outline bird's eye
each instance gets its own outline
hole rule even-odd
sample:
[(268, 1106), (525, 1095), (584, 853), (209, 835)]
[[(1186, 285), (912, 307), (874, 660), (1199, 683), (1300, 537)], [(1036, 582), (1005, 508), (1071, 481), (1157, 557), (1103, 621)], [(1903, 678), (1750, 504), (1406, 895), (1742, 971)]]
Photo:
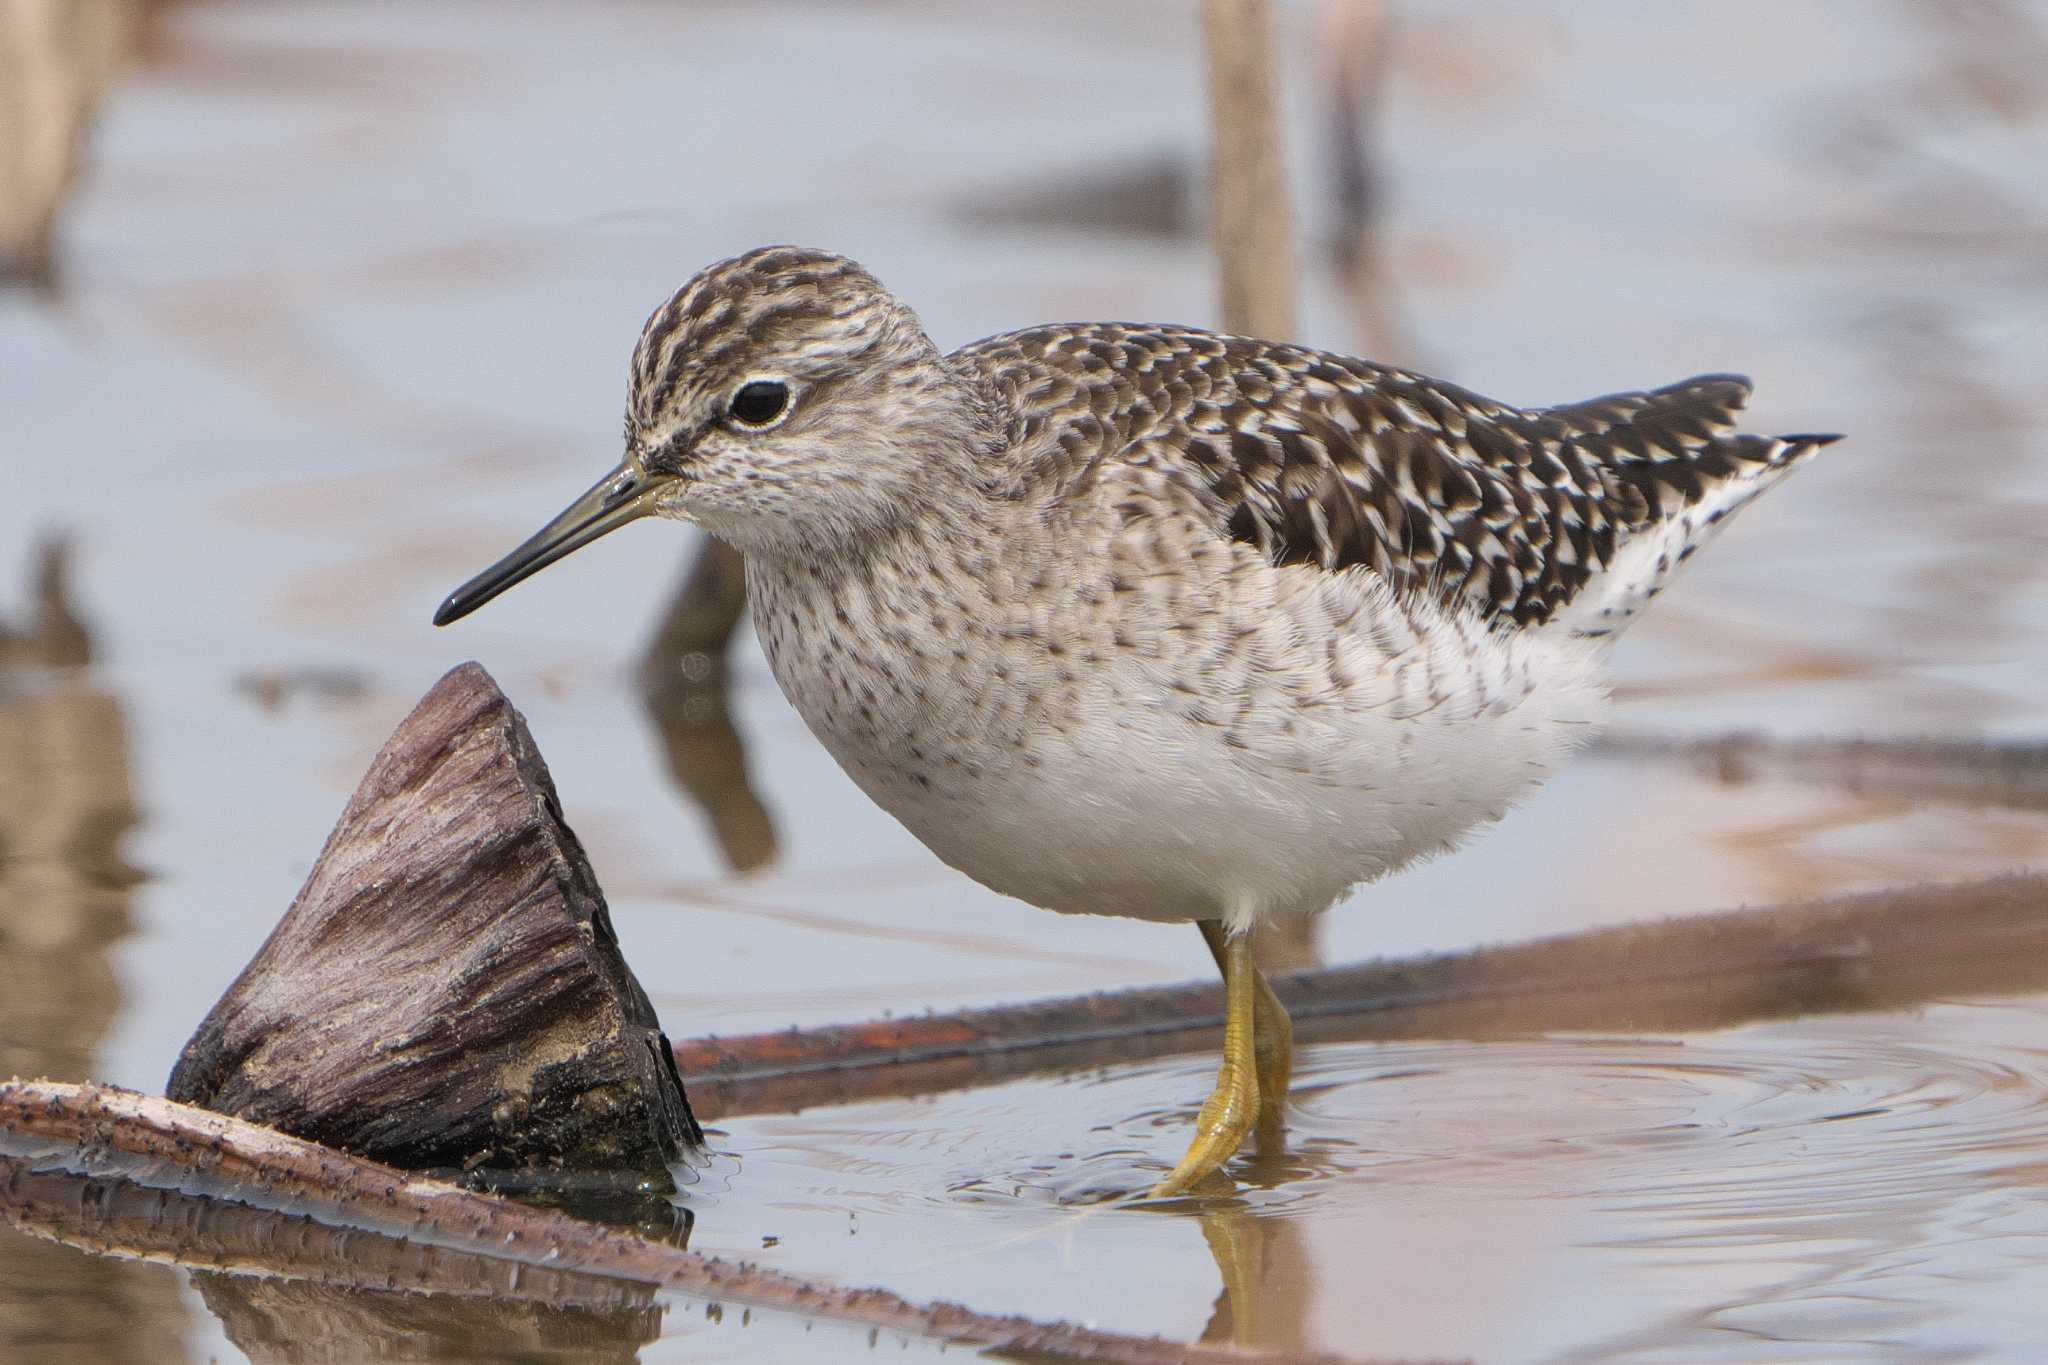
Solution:
[(784, 413), (789, 397), (787, 385), (779, 381), (755, 380), (744, 384), (734, 393), (729, 406), (730, 415), (740, 423), (751, 426), (764, 426), (774, 421)]

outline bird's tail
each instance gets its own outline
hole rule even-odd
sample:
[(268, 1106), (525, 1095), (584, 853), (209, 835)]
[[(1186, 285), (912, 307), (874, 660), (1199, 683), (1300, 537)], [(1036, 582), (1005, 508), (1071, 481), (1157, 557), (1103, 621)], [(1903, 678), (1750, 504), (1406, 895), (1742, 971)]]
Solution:
[(1563, 418), (1587, 413), (1610, 418), (1602, 430), (1579, 437), (1578, 445), (1596, 458), (1623, 528), (1605, 570), (1552, 619), (1555, 626), (1578, 635), (1601, 636), (1619, 633), (1733, 515), (1840, 436), (1833, 434), (1799, 434), (1771, 437), (1736, 432), (1733, 425), (1751, 390), (1747, 379), (1736, 375), (1706, 375), (1648, 393), (1619, 395), (1551, 412)]

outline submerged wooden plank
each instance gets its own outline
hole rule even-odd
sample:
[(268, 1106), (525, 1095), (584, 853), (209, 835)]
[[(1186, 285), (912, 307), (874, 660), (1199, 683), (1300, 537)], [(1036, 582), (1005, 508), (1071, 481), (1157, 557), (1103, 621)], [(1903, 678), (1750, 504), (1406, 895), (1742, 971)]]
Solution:
[(2048, 810), (2048, 743), (1975, 738), (1797, 738), (1742, 731), (1698, 736), (1616, 732), (1597, 739), (1588, 752), (1598, 756), (1679, 761), (1724, 784), (1736, 785), (1764, 780), (1826, 786), (1857, 793), (1899, 797), (1921, 803)]

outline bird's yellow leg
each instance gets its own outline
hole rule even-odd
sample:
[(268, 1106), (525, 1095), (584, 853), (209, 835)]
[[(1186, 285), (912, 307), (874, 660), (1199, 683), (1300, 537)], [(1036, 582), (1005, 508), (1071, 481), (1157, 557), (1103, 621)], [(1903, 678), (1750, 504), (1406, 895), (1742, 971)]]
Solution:
[(1248, 934), (1224, 941), (1219, 956), (1225, 983), (1226, 1019), (1222, 1064), (1215, 1088), (1198, 1115), (1194, 1141), (1176, 1168), (1150, 1192), (1153, 1198), (1181, 1195), (1221, 1166), (1237, 1150), (1251, 1130), (1259, 1112), (1259, 1085), (1255, 1049), (1258, 980)]
[[(1254, 968), (1257, 996), (1254, 1036), (1261, 1109), (1259, 1123), (1263, 1143), (1266, 1130), (1280, 1122), (1289, 1093), (1293, 1066), (1293, 1028), (1289, 1015), (1263, 975)], [(1201, 921), (1197, 923), (1220, 971), (1225, 969), (1226, 934), (1219, 922)]]

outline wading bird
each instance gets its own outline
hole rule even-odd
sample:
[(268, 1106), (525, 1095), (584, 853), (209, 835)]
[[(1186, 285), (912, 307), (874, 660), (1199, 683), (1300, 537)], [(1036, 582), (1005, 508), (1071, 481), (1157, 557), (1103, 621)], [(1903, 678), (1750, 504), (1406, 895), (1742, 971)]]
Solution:
[(847, 258), (784, 245), (709, 266), (652, 314), (633, 354), (624, 461), (541, 531), (446, 599), (434, 619), (444, 625), (609, 530), (650, 514), (694, 523), (744, 553), (750, 610), (775, 677), (798, 713), (857, 784), (944, 860), (994, 890), (1051, 910), (1196, 922), (1223, 972), (1228, 1010), (1223, 1065), (1188, 1152), (1152, 1193), (1181, 1194), (1222, 1166), (1264, 1110), (1277, 1115), (1291, 1075), (1291, 1025), (1251, 956), (1262, 923), (1322, 911), (1351, 888), (1454, 845), (1546, 779), (1602, 715), (1611, 642), (1721, 523), (1833, 437), (1737, 434), (1748, 381), (1723, 374), (1551, 408), (1521, 410), (1413, 373), (1301, 347), (1176, 326), (1055, 323), (940, 352), (912, 310)]

